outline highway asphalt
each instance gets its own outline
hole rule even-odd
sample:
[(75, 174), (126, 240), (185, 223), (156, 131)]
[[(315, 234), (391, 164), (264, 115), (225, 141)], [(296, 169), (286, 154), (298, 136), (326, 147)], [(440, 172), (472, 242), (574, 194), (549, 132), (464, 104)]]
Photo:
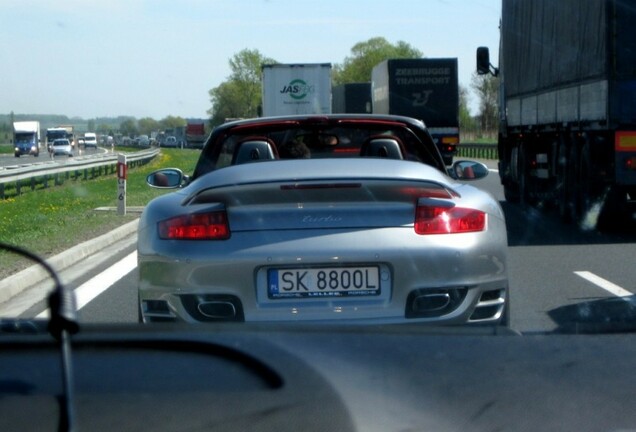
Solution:
[[(136, 232), (139, 220), (136, 219), (116, 229), (93, 239), (81, 243), (65, 251), (46, 260), (57, 272), (61, 272), (80, 261), (92, 256), (114, 244), (128, 238)], [(43, 281), (50, 277), (41, 265), (34, 264), (34, 265), (0, 281), (0, 306), (4, 303)], [(94, 262), (90, 264), (98, 265)]]

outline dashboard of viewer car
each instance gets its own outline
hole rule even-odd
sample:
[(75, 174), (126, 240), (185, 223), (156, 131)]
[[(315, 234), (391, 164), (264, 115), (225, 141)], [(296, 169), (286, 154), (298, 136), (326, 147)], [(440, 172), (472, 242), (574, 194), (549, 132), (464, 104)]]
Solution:
[[(633, 334), (587, 335), (520, 335), (508, 329), (410, 326), (286, 325), (240, 324), (122, 326), (86, 325), (72, 338), (72, 355), (74, 430), (136, 431), (140, 430), (255, 431), (335, 431), (578, 430), (632, 430), (636, 424), (636, 413), (633, 409), (636, 379), (632, 372), (636, 357)], [(59, 425), (63, 390), (57, 342), (43, 331), (30, 334), (5, 332), (0, 339), (0, 431), (63, 430)]]

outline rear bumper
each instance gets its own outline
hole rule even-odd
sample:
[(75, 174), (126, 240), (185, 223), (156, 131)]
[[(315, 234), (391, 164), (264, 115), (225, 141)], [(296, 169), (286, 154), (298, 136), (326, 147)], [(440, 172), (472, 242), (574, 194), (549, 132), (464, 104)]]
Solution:
[[(178, 321), (191, 323), (204, 322), (234, 321), (267, 322), (335, 322), (365, 324), (425, 323), (437, 325), (488, 325), (499, 324), (505, 314), (507, 298), (507, 286), (502, 282), (471, 287), (463, 301), (447, 313), (422, 317), (407, 317), (406, 312), (413, 304), (408, 302), (400, 307), (391, 308), (386, 305), (366, 305), (338, 301), (308, 305), (283, 305), (256, 313), (252, 312), (246, 315), (244, 303), (239, 297), (225, 294), (163, 293), (159, 291), (145, 289), (140, 291), (140, 302), (142, 322)], [(445, 288), (434, 288), (429, 290), (436, 295), (446, 290)], [(426, 290), (417, 290), (420, 294)], [(451, 286), (448, 290), (456, 289)]]
[[(142, 313), (147, 321), (172, 320), (192, 322), (225, 320), (252, 321), (342, 321), (379, 324), (384, 323), (415, 322), (438, 324), (497, 323), (504, 313), (508, 287), (505, 238), (498, 238), (496, 231), (446, 236), (420, 237), (420, 244), (412, 244), (412, 229), (394, 228), (385, 230), (366, 244), (354, 233), (343, 232), (312, 238), (310, 252), (305, 239), (276, 242), (275, 257), (271, 245), (250, 244), (248, 239), (235, 242), (243, 247), (232, 251), (230, 243), (218, 244), (218, 254), (213, 251), (209, 242), (170, 242), (155, 240), (155, 246), (165, 250), (149, 253), (141, 236), (139, 252), (139, 295)], [(379, 266), (384, 280), (380, 295), (365, 297), (289, 298), (278, 299), (269, 298), (267, 284), (267, 271), (273, 268), (288, 267), (292, 265), (299, 267), (342, 266)], [(464, 290), (461, 299), (455, 294), (460, 290)], [(334, 253), (334, 244), (343, 245)], [(453, 303), (447, 308), (446, 299)]]

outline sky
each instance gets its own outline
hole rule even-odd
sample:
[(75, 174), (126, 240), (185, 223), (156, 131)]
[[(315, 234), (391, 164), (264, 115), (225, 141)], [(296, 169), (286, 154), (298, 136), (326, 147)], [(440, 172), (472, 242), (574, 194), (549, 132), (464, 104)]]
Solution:
[[(343, 63), (354, 45), (374, 37), (383, 37), (392, 44), (403, 41), (422, 51), (425, 57), (458, 57), (460, 84), (469, 89), (475, 65), (475, 51), (478, 46), (488, 46), (491, 51), (491, 61), (496, 64), (499, 40), (500, 0), (226, 0), (0, 0), (0, 114), (56, 114), (87, 119), (125, 115), (138, 118), (149, 117), (159, 120), (169, 115), (187, 118), (207, 118), (211, 104), (208, 91), (226, 80), (230, 73), (229, 60), (243, 49), (258, 50), (262, 55), (283, 63)], [(476, 114), (477, 98), (471, 94), (469, 107)]]

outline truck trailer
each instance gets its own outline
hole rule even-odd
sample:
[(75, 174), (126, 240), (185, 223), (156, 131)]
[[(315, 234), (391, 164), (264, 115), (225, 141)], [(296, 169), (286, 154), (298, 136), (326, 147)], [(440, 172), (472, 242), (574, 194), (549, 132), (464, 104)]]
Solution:
[(191, 148), (195, 148), (202, 149), (204, 145), (206, 139), (205, 124), (203, 120), (189, 120), (186, 125), (186, 131), (185, 129), (187, 147)]
[(457, 58), (422, 58), (418, 59), (390, 59), (377, 64), (372, 71), (372, 113), (402, 115), (422, 120), (426, 125), (444, 158), (446, 164), (450, 165), (459, 143), (459, 98), (458, 67)]
[(480, 74), (491, 73), (500, 77), (500, 105), (498, 146), (499, 158), (499, 173), (506, 200), (541, 207), (556, 207), (563, 221), (575, 221), (585, 228), (594, 229), (601, 221), (614, 221), (627, 215), (636, 194), (636, 26), (636, 2), (620, 0), (532, 0), (503, 0), (498, 69), (491, 65), (487, 46), (477, 49), (477, 69)]
[(22, 155), (32, 155), (36, 157), (39, 156), (40, 145), (41, 141), (40, 130), (40, 125), (39, 121), (21, 121), (13, 123), (13, 136), (12, 140), (14, 147), (14, 153), (15, 157), (19, 157)]
[(262, 116), (274, 116), (304, 114), (331, 114), (331, 63), (309, 63), (307, 64), (268, 64), (262, 66)]
[(332, 92), (332, 113), (371, 113), (372, 109), (371, 92), (371, 82), (363, 82), (361, 83), (348, 83), (334, 86)]

